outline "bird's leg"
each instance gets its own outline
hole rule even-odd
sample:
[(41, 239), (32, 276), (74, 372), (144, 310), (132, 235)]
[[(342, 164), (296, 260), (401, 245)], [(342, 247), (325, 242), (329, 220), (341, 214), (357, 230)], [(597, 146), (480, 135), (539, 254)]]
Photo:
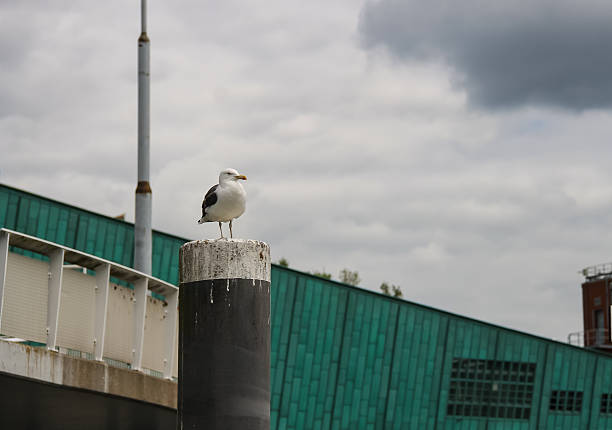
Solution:
[(233, 238), (232, 225), (232, 221), (234, 220), (230, 220), (229, 224), (230, 234), (230, 238)]
[(221, 236), (220, 238), (224, 238), (222, 230), (222, 223), (220, 222), (218, 222)]

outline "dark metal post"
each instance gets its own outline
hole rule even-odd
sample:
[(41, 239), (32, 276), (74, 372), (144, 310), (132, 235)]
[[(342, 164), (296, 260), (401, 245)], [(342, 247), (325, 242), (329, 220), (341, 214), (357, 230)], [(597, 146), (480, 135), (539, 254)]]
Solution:
[(177, 429), (236, 430), (270, 430), (270, 257), (268, 245), (260, 241), (234, 240), (194, 241), (183, 245), (180, 250), (179, 345), (179, 372)]

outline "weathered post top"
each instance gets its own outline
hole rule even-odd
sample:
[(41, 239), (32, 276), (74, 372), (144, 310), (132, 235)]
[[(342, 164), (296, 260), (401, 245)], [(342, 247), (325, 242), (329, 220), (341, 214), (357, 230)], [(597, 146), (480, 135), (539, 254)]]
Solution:
[(203, 280), (220, 279), (250, 279), (270, 281), (270, 275), (271, 267), (269, 246), (263, 242), (254, 240), (234, 239), (219, 239), (215, 240), (199, 240), (186, 243), (180, 249), (179, 259), (180, 273), (180, 283), (185, 283)]
[(180, 269), (179, 306), (179, 372), (177, 429), (236, 430), (270, 430), (270, 252), (267, 244), (255, 240), (219, 239), (188, 242), (181, 247), (179, 258)]

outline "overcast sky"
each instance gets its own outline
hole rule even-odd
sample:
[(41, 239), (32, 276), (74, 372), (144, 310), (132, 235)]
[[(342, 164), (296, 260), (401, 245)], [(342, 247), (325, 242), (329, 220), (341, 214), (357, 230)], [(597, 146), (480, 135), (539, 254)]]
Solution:
[[(342, 267), (360, 271), (364, 288), (377, 289), (383, 280), (401, 286), (406, 299), (558, 340), (582, 328), (580, 268), (612, 260), (612, 114), (612, 2), (600, 0), (556, 0), (485, 2), (479, 0), (281, 1), (186, 1), (172, 3), (149, 1), (149, 33), (152, 43), (151, 160), (154, 228), (190, 238), (216, 238), (216, 224), (197, 225), (202, 197), (224, 167), (234, 167), (247, 176), (248, 212), (234, 224), (236, 236), (270, 242), (274, 262), (283, 257), (299, 270), (326, 270), (336, 276)], [(125, 212), (132, 221), (136, 183), (137, 43), (140, 29), (138, 1), (0, 1), (0, 182), (113, 216)]]

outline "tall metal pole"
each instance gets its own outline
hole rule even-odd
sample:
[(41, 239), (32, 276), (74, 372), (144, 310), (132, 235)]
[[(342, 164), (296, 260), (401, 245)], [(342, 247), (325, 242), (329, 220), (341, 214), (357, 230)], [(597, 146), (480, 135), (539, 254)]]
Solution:
[(147, 5), (146, 0), (141, 0), (141, 22), (142, 30), (138, 42), (138, 182), (135, 199), (135, 230), (134, 253), (134, 269), (151, 275), (152, 243), (152, 192), (149, 181), (150, 177), (150, 59), (150, 41), (147, 34), (147, 23), (146, 19)]

